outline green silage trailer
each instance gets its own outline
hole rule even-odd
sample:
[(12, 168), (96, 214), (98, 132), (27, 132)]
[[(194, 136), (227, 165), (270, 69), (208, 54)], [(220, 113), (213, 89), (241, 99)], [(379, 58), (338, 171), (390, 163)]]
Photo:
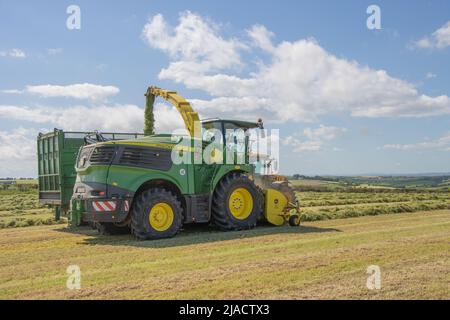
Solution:
[(39, 202), (54, 208), (55, 218), (59, 219), (61, 214), (66, 216), (68, 212), (75, 182), (77, 174), (75, 170), (76, 159), (80, 148), (89, 143), (87, 137), (100, 137), (107, 140), (119, 140), (136, 138), (144, 135), (137, 133), (116, 133), (108, 132), (99, 134), (98, 132), (85, 132), (65, 131), (55, 128), (53, 132), (43, 133), (38, 133), (37, 142), (38, 176), (39, 192)]

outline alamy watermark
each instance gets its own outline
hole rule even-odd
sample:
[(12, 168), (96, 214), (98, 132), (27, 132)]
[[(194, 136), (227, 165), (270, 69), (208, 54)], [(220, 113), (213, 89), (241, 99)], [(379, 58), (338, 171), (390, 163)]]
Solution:
[(381, 10), (379, 6), (377, 5), (372, 4), (367, 7), (366, 13), (370, 15), (367, 19), (366, 21), (366, 25), (369, 30), (380, 30), (381, 28)]
[(66, 18), (66, 25), (67, 29), (72, 30), (77, 30), (81, 29), (81, 10), (79, 6), (77, 5), (69, 5), (66, 10), (66, 13), (70, 15)]
[(69, 275), (66, 282), (66, 287), (70, 290), (77, 290), (81, 289), (81, 271), (79, 266), (77, 265), (71, 265), (67, 267), (66, 272)]
[(377, 265), (371, 265), (367, 267), (366, 273), (370, 276), (367, 278), (366, 285), (369, 290), (380, 290), (381, 288), (381, 270), (379, 266)]
[(194, 140), (191, 136), (180, 134), (179, 130), (172, 133), (172, 139), (175, 143), (175, 147), (172, 150), (171, 157), (174, 164), (219, 164), (242, 165), (250, 164), (255, 165), (256, 171), (261, 174), (277, 174), (279, 170), (279, 129), (268, 130), (260, 128), (244, 129), (239, 127), (222, 130), (215, 128), (204, 128), (200, 122), (194, 122)]

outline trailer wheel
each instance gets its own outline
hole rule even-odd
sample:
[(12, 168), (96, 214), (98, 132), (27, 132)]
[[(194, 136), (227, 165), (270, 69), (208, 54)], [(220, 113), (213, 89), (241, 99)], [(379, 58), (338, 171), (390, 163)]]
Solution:
[(253, 182), (245, 174), (239, 173), (232, 173), (220, 181), (214, 192), (212, 207), (212, 219), (215, 225), (222, 230), (237, 230), (254, 228), (262, 213), (262, 200), (261, 193)]
[(179, 232), (182, 224), (182, 210), (180, 202), (174, 194), (167, 190), (159, 188), (153, 188), (140, 193), (133, 204), (131, 219), (131, 226), (132, 232), (138, 240), (157, 239), (173, 237)]

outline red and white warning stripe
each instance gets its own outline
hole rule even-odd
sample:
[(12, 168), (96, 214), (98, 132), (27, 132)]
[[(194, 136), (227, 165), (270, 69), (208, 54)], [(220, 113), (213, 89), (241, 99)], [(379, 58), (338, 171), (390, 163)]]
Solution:
[(127, 211), (125, 212), (129, 211), (129, 202), (130, 201), (126, 200), (124, 202), (124, 211)]
[(93, 203), (92, 201), (93, 209), (96, 211), (104, 212), (105, 211), (115, 211), (116, 209), (116, 201), (94, 201)]

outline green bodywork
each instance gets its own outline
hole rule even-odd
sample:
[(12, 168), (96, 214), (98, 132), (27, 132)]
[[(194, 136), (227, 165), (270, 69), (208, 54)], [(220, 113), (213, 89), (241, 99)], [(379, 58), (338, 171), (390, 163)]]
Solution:
[[(89, 166), (84, 169), (77, 169), (78, 177), (79, 181), (86, 182), (94, 182), (105, 183), (131, 191), (136, 192), (142, 184), (150, 180), (155, 180), (159, 179), (168, 181), (174, 184), (178, 187), (182, 194), (190, 194), (207, 193), (212, 192), (215, 186), (222, 176), (231, 171), (238, 170), (248, 172), (252, 169), (250, 165), (222, 164), (191, 164), (173, 164), (171, 168), (167, 171), (155, 170), (122, 165), (111, 165), (107, 166), (103, 165)], [(152, 148), (161, 148), (173, 150), (177, 148), (176, 142), (172, 141), (170, 136), (166, 135), (155, 135), (138, 139), (100, 143), (97, 145), (117, 145), (136, 146)], [(189, 152), (192, 160), (195, 156), (195, 152), (194, 148), (195, 139), (190, 139), (191, 150)], [(180, 170), (184, 170), (185, 174), (180, 174)], [(203, 148), (199, 151), (204, 152)]]
[(39, 203), (50, 205), (54, 207), (57, 219), (62, 211), (67, 212), (72, 194), (75, 181), (77, 174), (74, 166), (76, 157), (81, 146), (84, 146), (84, 133), (66, 132), (56, 129), (54, 131), (46, 134), (39, 134), (37, 141), (38, 174), (39, 188)]
[[(168, 150), (173, 154), (177, 154), (191, 160), (186, 163), (172, 163), (169, 169), (165, 170), (154, 169), (128, 165), (114, 161), (105, 165), (88, 165), (76, 169), (77, 177), (75, 188), (79, 185), (93, 185), (104, 184), (108, 190), (120, 190), (124, 200), (129, 194), (131, 203), (143, 186), (154, 181), (162, 181), (175, 186), (179, 194), (183, 196), (207, 195), (211, 197), (218, 182), (228, 173), (238, 171), (253, 174), (254, 166), (249, 164), (248, 157), (248, 139), (246, 140), (245, 153), (245, 163), (240, 163), (235, 156), (233, 163), (226, 163), (227, 155), (231, 151), (225, 147), (212, 153), (215, 160), (223, 158), (223, 163), (206, 163), (208, 156), (204, 154), (210, 144), (198, 139), (185, 136), (181, 139), (165, 134), (161, 135), (154, 135), (136, 139), (104, 142), (98, 143), (92, 147), (114, 146), (117, 154), (119, 148), (131, 147), (142, 148), (148, 150)], [(71, 207), (71, 220), (74, 225), (79, 224), (86, 209), (86, 198), (78, 199), (74, 196)], [(255, 127), (254, 123), (240, 122), (245, 129)], [(215, 120), (214, 122), (222, 122), (225, 120)]]
[[(55, 217), (59, 219), (60, 214), (66, 215), (69, 209), (77, 174), (75, 167), (76, 158), (81, 147), (85, 145), (84, 137), (92, 132), (69, 132), (54, 128), (54, 131), (45, 134), (39, 133), (37, 140), (38, 175), (39, 197), (39, 202), (55, 208)], [(143, 135), (136, 133), (107, 133), (102, 136), (112, 139), (136, 138)]]

